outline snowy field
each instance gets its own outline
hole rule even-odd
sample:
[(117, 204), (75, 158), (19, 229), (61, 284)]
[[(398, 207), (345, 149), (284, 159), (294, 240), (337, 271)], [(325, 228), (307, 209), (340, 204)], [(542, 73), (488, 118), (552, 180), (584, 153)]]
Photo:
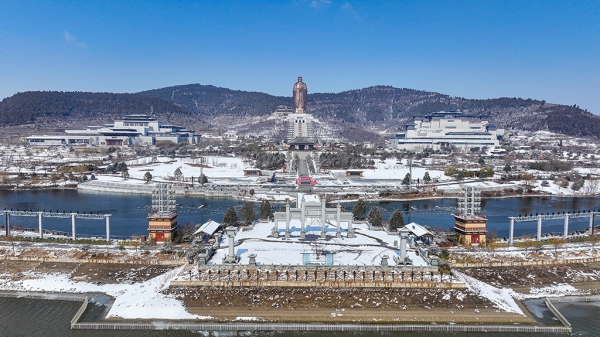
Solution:
[[(400, 240), (398, 235), (389, 235), (384, 231), (377, 231), (369, 230), (365, 224), (353, 224), (356, 238), (347, 238), (347, 224), (342, 223), (341, 238), (336, 238), (336, 227), (328, 226), (326, 230), (327, 240), (319, 239), (321, 231), (319, 219), (307, 218), (307, 226), (306, 230), (307, 240), (300, 240), (299, 236), (301, 228), (299, 219), (290, 221), (291, 239), (285, 239), (285, 223), (279, 223), (279, 238), (268, 237), (275, 223), (257, 223), (252, 230), (240, 231), (235, 235), (235, 254), (240, 257), (240, 265), (248, 264), (248, 254), (256, 254), (257, 265), (302, 265), (302, 253), (314, 253), (319, 250), (333, 253), (334, 265), (343, 265), (366, 266), (380, 265), (382, 255), (388, 255), (388, 264), (394, 267), (395, 263), (392, 257), (400, 255), (399, 248), (395, 246)], [(224, 236), (221, 243), (221, 247), (208, 264), (221, 264), (223, 259), (228, 253), (228, 238)], [(422, 257), (415, 255), (414, 251), (407, 251), (407, 255), (413, 262), (414, 266), (428, 266)]]

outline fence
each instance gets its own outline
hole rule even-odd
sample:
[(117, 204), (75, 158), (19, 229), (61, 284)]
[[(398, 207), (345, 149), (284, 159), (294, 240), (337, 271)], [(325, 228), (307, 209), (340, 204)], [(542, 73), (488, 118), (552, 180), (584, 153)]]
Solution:
[(571, 328), (571, 324), (568, 321), (554, 306), (548, 298), (546, 298), (545, 301), (545, 303), (548, 308), (558, 319), (565, 327)]
[(107, 330), (182, 330), (205, 331), (304, 331), (371, 332), (489, 332), (538, 333), (571, 334), (571, 328), (515, 325), (473, 325), (451, 324), (371, 324), (337, 323), (333, 324), (325, 323), (223, 323), (147, 322), (132, 323), (120, 322), (100, 322), (98, 323), (77, 323), (72, 329)]
[(450, 266), (454, 268), (466, 268), (489, 267), (500, 267), (525, 266), (548, 265), (558, 265), (576, 263), (585, 263), (600, 262), (600, 257), (594, 257), (592, 258), (586, 258), (564, 259), (547, 260), (525, 261), (513, 261), (491, 262), (476, 262), (450, 263)]
[(38, 257), (23, 257), (7, 256), (5, 255), (2, 259), (6, 260), (19, 261), (42, 262), (67, 263), (93, 263), (116, 264), (156, 265), (182, 265), (188, 262), (184, 259), (180, 260), (137, 260), (131, 259), (125, 260), (103, 259), (94, 259), (92, 258), (88, 259), (66, 258)]
[(82, 304), (82, 305), (74, 316), (71, 320), (71, 329), (75, 328), (74, 327), (77, 323), (81, 316), (85, 311), (87, 308), (88, 304), (88, 300), (87, 296), (86, 296)]

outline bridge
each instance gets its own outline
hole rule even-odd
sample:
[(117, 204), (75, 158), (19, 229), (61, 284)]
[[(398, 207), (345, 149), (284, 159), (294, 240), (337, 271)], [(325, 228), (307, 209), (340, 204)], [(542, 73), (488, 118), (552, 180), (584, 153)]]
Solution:
[(43, 227), (42, 220), (44, 217), (51, 218), (71, 218), (72, 230), (72, 239), (76, 241), (76, 218), (83, 219), (101, 220), (104, 219), (106, 227), (106, 241), (110, 241), (110, 220), (111, 214), (99, 214), (72, 212), (62, 212), (64, 213), (56, 212), (37, 211), (15, 210), (17, 211), (3, 209), (5, 210), (0, 210), (0, 215), (5, 215), (5, 228), (7, 238), (10, 234), (10, 220), (11, 216), (38, 217), (38, 237), (43, 239)]

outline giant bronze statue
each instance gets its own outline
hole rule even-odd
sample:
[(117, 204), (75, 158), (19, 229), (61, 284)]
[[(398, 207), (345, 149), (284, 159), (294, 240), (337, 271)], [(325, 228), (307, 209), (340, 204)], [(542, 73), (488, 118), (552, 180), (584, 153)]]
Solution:
[(302, 77), (298, 77), (298, 82), (294, 85), (293, 89), (294, 111), (296, 113), (305, 113), (306, 108), (307, 94), (307, 88), (306, 84), (302, 81)]

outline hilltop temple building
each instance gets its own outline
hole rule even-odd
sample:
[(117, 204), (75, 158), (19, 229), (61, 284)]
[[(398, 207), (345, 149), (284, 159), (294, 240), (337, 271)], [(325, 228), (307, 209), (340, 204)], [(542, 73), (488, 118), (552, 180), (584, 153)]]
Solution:
[(390, 140), (390, 144), (392, 148), (411, 150), (421, 150), (427, 148), (438, 149), (448, 147), (460, 147), (467, 148), (488, 146), (486, 147), (498, 146), (501, 139), (504, 133), (504, 129), (498, 129), (495, 125), (489, 124), (488, 116), (474, 116), (468, 115), (455, 111), (443, 111), (424, 116), (415, 116), (412, 122), (405, 125), (403, 132), (398, 133), (395, 138)]
[(111, 124), (107, 124), (103, 126), (89, 126), (84, 130), (65, 130), (64, 133), (58, 133), (50, 135), (36, 135), (22, 138), (30, 144), (28, 145), (41, 146), (64, 145), (85, 145), (108, 146), (144, 145), (146, 146), (153, 145), (158, 141), (171, 141), (175, 143), (185, 142), (191, 144), (196, 144), (200, 142), (201, 136), (193, 131), (188, 130), (184, 127), (158, 121), (155, 117), (147, 115), (127, 115)]

